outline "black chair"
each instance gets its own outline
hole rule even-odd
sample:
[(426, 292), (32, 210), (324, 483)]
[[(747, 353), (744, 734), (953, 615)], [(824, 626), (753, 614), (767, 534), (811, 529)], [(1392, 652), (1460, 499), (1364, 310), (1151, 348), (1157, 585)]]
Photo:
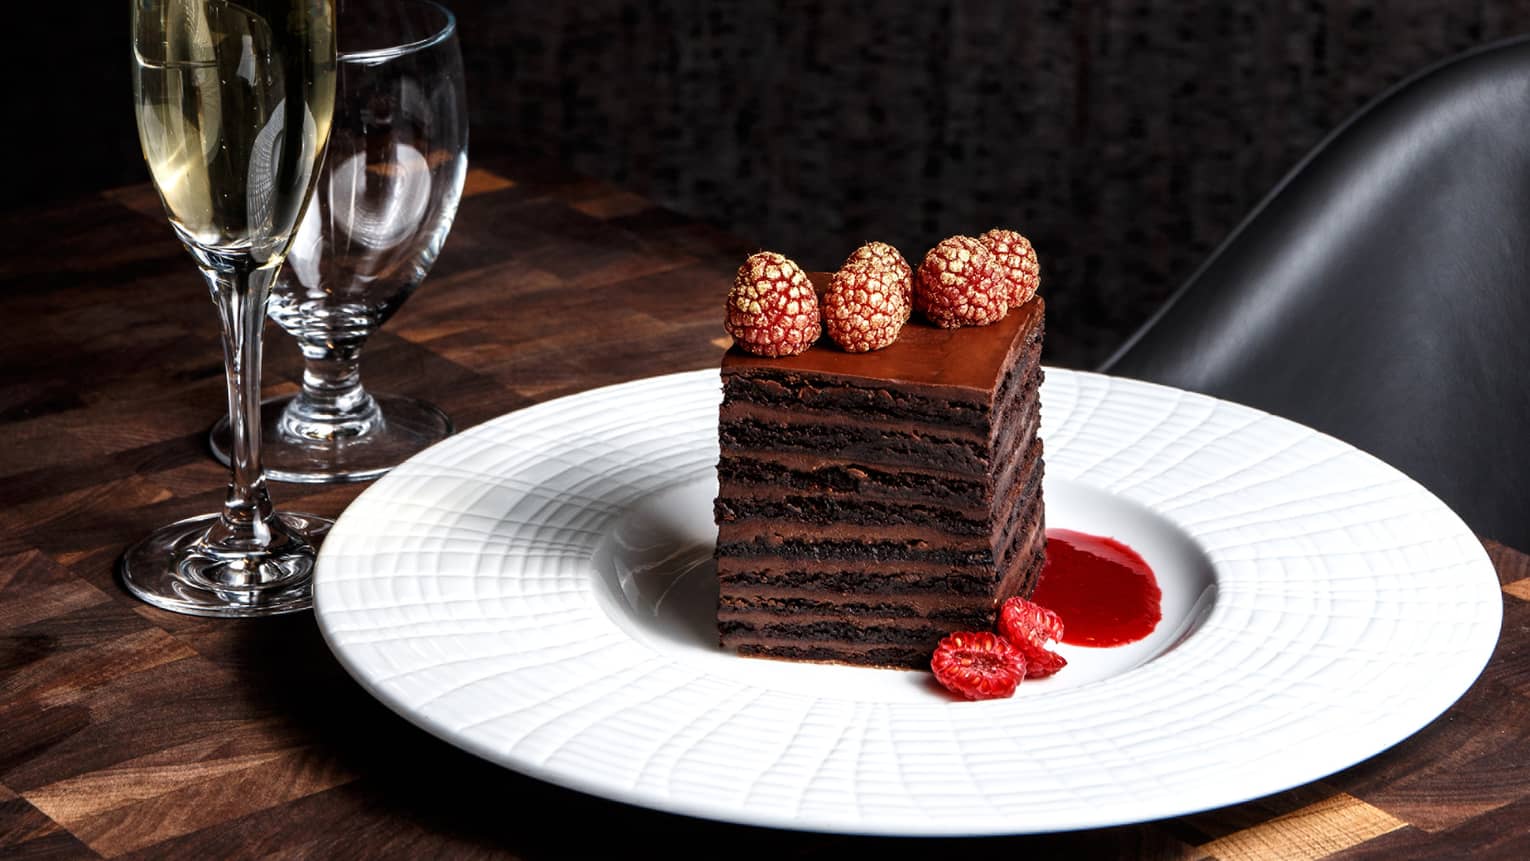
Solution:
[(1335, 131), (1287, 175), (1160, 311), (1099, 369), (1108, 373), (1158, 382), (1242, 402), (1334, 435), (1387, 461), (1422, 483), (1459, 513), (1476, 532), (1523, 550), (1530, 549), (1530, 39), (1516, 39), (1454, 58), (1397, 85)]

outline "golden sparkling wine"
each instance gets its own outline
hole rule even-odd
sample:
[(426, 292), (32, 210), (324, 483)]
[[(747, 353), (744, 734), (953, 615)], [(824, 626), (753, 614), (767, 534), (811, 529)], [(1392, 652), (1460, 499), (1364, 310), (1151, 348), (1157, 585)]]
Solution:
[(335, 91), (335, 47), (330, 0), (161, 0), (134, 3), (134, 88), (140, 136), (146, 159), (173, 226), (196, 255), (226, 260), (248, 258), (247, 266), (262, 267), (279, 264), (305, 207), (318, 152), (327, 138)]
[(259, 409), (262, 326), (271, 283), (277, 276), (308, 201), (329, 134), (337, 83), (334, 0), (132, 0), (134, 100), (141, 145), (171, 224), (198, 265), (218, 314), (224, 357), (228, 411), (235, 438), (227, 495), (220, 512), (188, 518), (159, 528), (125, 550), (117, 566), (125, 589), (154, 606), (195, 615), (225, 617), (267, 616), (312, 607), (312, 569), (320, 541), (331, 524), (322, 518), (273, 508), (260, 459)]

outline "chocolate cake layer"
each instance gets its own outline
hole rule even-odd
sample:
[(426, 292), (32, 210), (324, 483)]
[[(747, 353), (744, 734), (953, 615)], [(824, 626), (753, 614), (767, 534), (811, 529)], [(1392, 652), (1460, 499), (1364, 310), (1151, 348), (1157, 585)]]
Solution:
[(784, 416), (772, 418), (734, 418), (719, 427), (720, 443), (724, 450), (765, 450), (815, 452), (835, 451), (848, 463), (892, 464), (922, 462), (934, 467), (960, 472), (985, 472), (990, 452), (985, 441), (949, 437), (932, 439), (913, 428), (882, 428), (849, 422), (839, 423), (819, 421), (812, 425), (797, 426)]
[(946, 426), (953, 429), (970, 428), (987, 429), (988, 413), (981, 404), (960, 400), (935, 399), (896, 391), (885, 387), (843, 384), (825, 386), (801, 375), (782, 373), (752, 377), (734, 376), (728, 378), (724, 392), (724, 405), (745, 404), (788, 408), (806, 414), (851, 414), (894, 421), (914, 421)]
[[(1034, 490), (1040, 467), (1040, 446), (1035, 444), (1014, 470), (1006, 471), (1006, 479), (967, 498), (930, 501), (915, 499), (900, 500), (887, 494), (862, 494), (791, 488), (775, 485), (754, 485), (723, 481), (714, 509), (715, 521), (732, 526), (753, 523), (763, 532), (768, 532), (778, 520), (793, 520), (800, 526), (826, 526), (841, 524), (872, 527), (909, 525), (932, 526), (955, 535), (992, 537), (992, 517), (1005, 513), (1016, 501), (1016, 495), (1023, 490)], [(741, 532), (731, 528), (719, 541), (734, 540)]]
[[(805, 547), (853, 539), (869, 548), (887, 544), (894, 558), (920, 558), (923, 550), (935, 555), (942, 551), (990, 553), (977, 561), (992, 562), (1002, 545), (1003, 533), (997, 535), (986, 517), (977, 530), (955, 510), (910, 505), (900, 508), (844, 497), (795, 497), (801, 509), (790, 512), (783, 506), (771, 508), (751, 495), (733, 498), (719, 498), (714, 507), (719, 526), (718, 549), (724, 556), (799, 555), (821, 556)], [(1025, 485), (1011, 482), (997, 491), (1003, 495), (989, 510), (1004, 515), (1038, 494), (1041, 480), (1040, 441), (1035, 442), (1017, 476), (1025, 476)], [(834, 555), (855, 558), (853, 548)], [(875, 518), (877, 512), (890, 512), (892, 516)]]
[[(757, 637), (756, 644), (765, 645), (775, 642), (809, 641), (822, 644), (837, 643), (857, 644), (862, 643), (926, 646), (931, 649), (951, 630), (950, 624), (938, 624), (925, 620), (887, 620), (841, 619), (814, 621), (783, 621), (771, 624), (751, 625), (724, 619), (719, 623), (724, 642), (728, 642), (735, 634)], [(951, 623), (961, 630), (985, 625), (984, 613), (977, 611), (968, 616), (953, 618)], [(992, 622), (990, 613), (987, 624)]]
[(914, 504), (897, 504), (850, 497), (836, 499), (825, 496), (792, 494), (770, 499), (771, 494), (756, 494), (748, 498), (717, 502), (715, 517), (722, 521), (744, 523), (760, 521), (768, 525), (772, 522), (790, 519), (801, 525), (814, 526), (845, 524), (872, 527), (880, 525), (919, 525), (956, 535), (991, 538), (987, 505), (978, 513), (958, 509)]
[(870, 499), (903, 499), (920, 502), (949, 502), (960, 505), (988, 495), (987, 483), (963, 474), (909, 467), (883, 468), (866, 464), (846, 465), (841, 459), (752, 451), (726, 454), (719, 461), (720, 496), (731, 497), (772, 489), (779, 492), (811, 492), (835, 495), (858, 495)]
[[(887, 620), (973, 618), (986, 617), (994, 608), (990, 602), (952, 599), (957, 596), (992, 598), (992, 576), (980, 585), (967, 575), (936, 575), (929, 587), (905, 592), (914, 582), (911, 574), (876, 575), (874, 584), (868, 587), (866, 573), (834, 572), (819, 576), (800, 571), (798, 580), (772, 579), (762, 584), (754, 577), (739, 577), (728, 581), (732, 586), (753, 585), (750, 589), (725, 595), (720, 601), (719, 618), (734, 621), (760, 620), (786, 615), (796, 618), (870, 617)], [(1006, 578), (1001, 583), (1002, 598), (1024, 590), (1033, 565), (1041, 562), (1045, 547), (1034, 547), (1024, 561), (1005, 570)], [(837, 581), (841, 584), (837, 589), (825, 589), (819, 584)]]
[(720, 641), (740, 654), (925, 668), (935, 644), (952, 630), (992, 629), (999, 604), (1011, 594), (1029, 594), (1044, 560), (1044, 512), (1039, 492), (1044, 468), (1037, 436), (1043, 303), (1036, 299), (991, 326), (946, 331), (912, 322), (894, 345), (872, 354), (845, 354), (824, 340), (799, 356), (768, 360), (731, 350), (723, 362), (724, 400), (719, 412), (718, 576)]
[(1040, 419), (1039, 411), (1033, 408), (1028, 415), (1018, 416), (994, 446), (994, 466), (980, 472), (955, 465), (936, 447), (925, 447), (922, 457), (881, 448), (872, 456), (856, 459), (848, 449), (831, 456), (815, 451), (738, 446), (724, 451), (717, 468), (721, 494), (726, 498), (753, 497), (776, 500), (791, 494), (823, 495), (838, 499), (848, 497), (977, 511), (992, 505), (994, 499), (1003, 498), (1006, 484), (1025, 479), (1024, 472), (1032, 468), (1025, 445), (1034, 440)]
[(726, 394), (719, 415), (719, 434), (725, 450), (798, 451), (830, 451), (841, 457), (874, 463), (901, 464), (929, 463), (932, 467), (964, 472), (986, 469), (998, 443), (997, 437), (1014, 429), (1017, 412), (1034, 410), (1043, 375), (1039, 363), (1039, 342), (1020, 352), (1023, 360), (1004, 381), (1000, 396), (992, 406), (991, 417), (970, 425), (954, 425), (932, 418), (902, 416), (873, 422), (858, 414), (794, 408), (789, 404), (730, 400)]
[(856, 663), (854, 656), (870, 645), (904, 645), (914, 647), (909, 662), (898, 666), (926, 667), (935, 644), (951, 630), (992, 630), (996, 623), (997, 606), (1006, 598), (1034, 584), (1044, 561), (1044, 548), (1037, 548), (1025, 564), (1015, 568), (998, 595), (978, 602), (945, 605), (930, 613), (913, 612), (909, 605), (858, 605), (862, 612), (849, 612), (807, 596), (794, 599), (775, 599), (744, 608), (726, 604), (718, 611), (722, 645), (746, 653), (774, 656), (810, 641), (815, 648), (826, 650), (824, 659)]
[(781, 452), (741, 451), (724, 455), (719, 462), (719, 499), (743, 503), (749, 501), (772, 502), (809, 494), (832, 501), (856, 500), (962, 512), (965, 516), (987, 518), (992, 512), (995, 500), (1004, 498), (1012, 481), (1026, 481), (1035, 464), (1031, 452), (1017, 458), (1014, 444), (1033, 439), (1040, 415), (1034, 408), (1003, 440), (997, 460), (1003, 465), (995, 477), (976, 479), (971, 474), (900, 465), (864, 464), (847, 465), (843, 459)]
[(829, 663), (856, 664), (881, 667), (928, 668), (931, 650), (920, 647), (874, 645), (837, 646), (789, 645), (766, 646), (751, 644), (742, 644), (735, 649), (739, 655), (801, 661)]
[(732, 559), (719, 575), (722, 595), (719, 618), (722, 645), (745, 652), (745, 647), (761, 649), (758, 654), (782, 657), (774, 649), (808, 636), (833, 653), (821, 653), (821, 658), (854, 663), (861, 637), (852, 634), (843, 640), (829, 637), (821, 622), (855, 626), (863, 622), (881, 631), (879, 642), (890, 642), (887, 630), (905, 630), (903, 642), (924, 649), (919, 661), (899, 666), (923, 666), (938, 639), (953, 630), (993, 630), (998, 605), (1011, 595), (1030, 594), (1044, 563), (1044, 525), (1040, 498), (1034, 498), (1027, 534), (1015, 545), (1016, 554), (996, 567), (1003, 575), (995, 586), (993, 562), (964, 568), (901, 564), (890, 569), (870, 563), (850, 570), (843, 559), (782, 569), (738, 569), (747, 561)]
[(725, 376), (724, 398), (720, 413), (721, 425), (736, 419), (779, 417), (784, 411), (793, 424), (811, 424), (815, 417), (828, 422), (841, 422), (852, 416), (858, 423), (898, 429), (920, 426), (926, 431), (957, 438), (987, 439), (1003, 417), (994, 408), (1014, 399), (1014, 385), (1031, 386), (1040, 382), (1040, 338), (1033, 338), (1018, 350), (1016, 360), (998, 384), (992, 399), (979, 404), (961, 399), (939, 399), (911, 396), (887, 385), (869, 386), (862, 381), (815, 381), (796, 374), (759, 377), (739, 375)]
[(940, 595), (985, 595), (992, 591), (993, 577), (989, 566), (955, 566), (934, 562), (900, 560), (895, 564), (858, 560), (788, 560), (776, 559), (734, 559), (735, 567), (718, 575), (726, 595), (746, 595), (763, 597), (806, 594), (824, 597), (855, 597), (858, 590), (869, 590), (867, 583), (868, 571), (876, 574), (875, 590), (861, 597)]
[(856, 602), (906, 606), (927, 615), (940, 605), (938, 596), (993, 595), (995, 585), (1003, 586), (1017, 576), (1020, 584), (1009, 583), (1008, 593), (1029, 592), (1029, 565), (1044, 548), (1044, 518), (1039, 501), (1033, 501), (1031, 510), (1026, 513), (1023, 530), (997, 561), (959, 564), (930, 560), (821, 559), (728, 557), (726, 565), (718, 565), (722, 607), (752, 607), (754, 601), (806, 597), (827, 605)]

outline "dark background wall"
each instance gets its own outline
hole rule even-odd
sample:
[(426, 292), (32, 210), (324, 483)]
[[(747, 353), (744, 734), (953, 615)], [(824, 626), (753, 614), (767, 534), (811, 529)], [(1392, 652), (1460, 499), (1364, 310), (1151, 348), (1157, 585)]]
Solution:
[[(1049, 362), (1081, 367), (1096, 363), (1157, 305), (1301, 156), (1354, 110), (1409, 73), (1471, 47), (1530, 29), (1530, 0), (1424, 0), (1382, 3), (1335, 0), (1205, 3), (1153, 0), (833, 3), (594, 0), (579, 3), (448, 0), (461, 18), (476, 141), (552, 156), (795, 258), (810, 268), (833, 268), (860, 241), (883, 238), (915, 262), (939, 238), (1004, 224), (1028, 234), (1040, 251), (1049, 310)], [(9, 63), (67, 82), (63, 99), (47, 89), (12, 88), (12, 116), (37, 118), (55, 132), (35, 141), (14, 128), (4, 138), (17, 170), (0, 204), (14, 205), (147, 178), (138, 155), (128, 93), (127, 4), (55, 4), (56, 25), (77, 34), (68, 64), (57, 63), (46, 39), (23, 40)]]

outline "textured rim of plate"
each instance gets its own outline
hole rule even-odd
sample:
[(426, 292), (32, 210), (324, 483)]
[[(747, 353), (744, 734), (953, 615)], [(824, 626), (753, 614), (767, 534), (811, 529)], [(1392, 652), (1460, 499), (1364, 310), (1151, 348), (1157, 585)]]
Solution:
[(320, 629), (338, 659), (366, 690), (415, 724), (483, 758), (542, 780), (611, 799), (686, 815), (771, 827), (882, 835), (1014, 834), (1119, 825), (1224, 806), (1310, 782), (1374, 755), (1421, 729), (1457, 700), (1480, 674), (1496, 644), (1502, 609), (1496, 574), (1476, 537), (1445, 505), (1399, 471), (1331, 437), (1246, 407), (1174, 389), (1095, 374), (1049, 369), (1042, 395), (1048, 472), (1140, 502), (1188, 533), (1214, 564), (1218, 595), (1202, 626), (1172, 650), (1120, 676), (1043, 695), (988, 702), (887, 703), (808, 696), (750, 684), (745, 658), (737, 678), (703, 675), (631, 636), (597, 605), (590, 555), (616, 517), (646, 495), (715, 470), (718, 381), (715, 369), (660, 377), (580, 393), (503, 416), (426, 450), (366, 490), (338, 520), (318, 559), (314, 600)]

